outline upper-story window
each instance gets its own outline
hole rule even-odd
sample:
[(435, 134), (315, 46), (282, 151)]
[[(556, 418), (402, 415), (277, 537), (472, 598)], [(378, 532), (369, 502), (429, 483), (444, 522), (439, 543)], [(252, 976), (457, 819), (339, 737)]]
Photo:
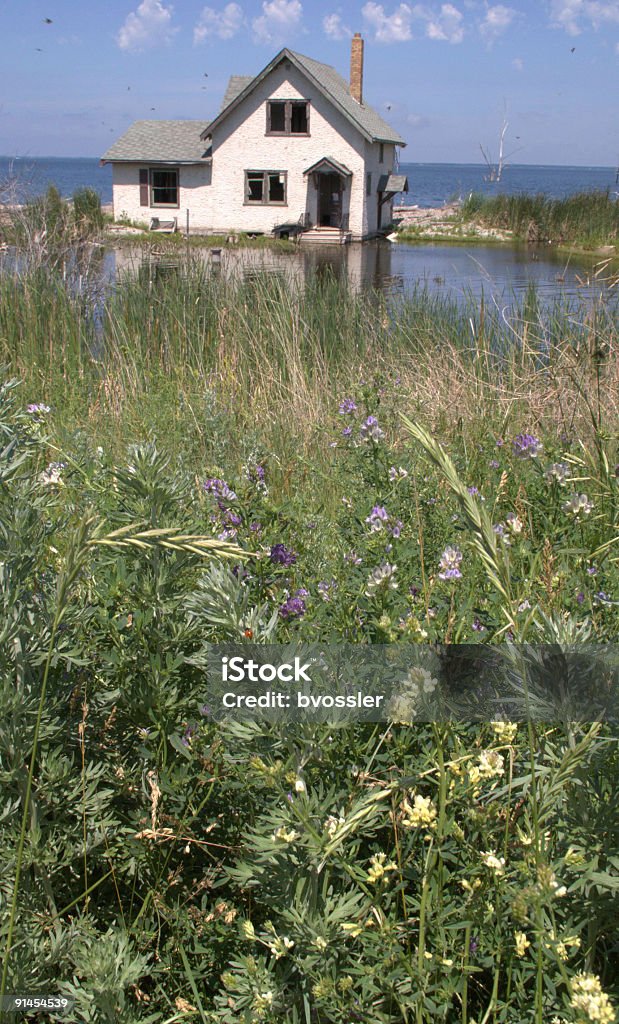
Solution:
[(268, 100), (267, 105), (267, 116), (266, 133), (272, 135), (309, 135), (309, 101), (303, 100)]
[(381, 142), (379, 145), (379, 163), (383, 164), (384, 160), (384, 144)]

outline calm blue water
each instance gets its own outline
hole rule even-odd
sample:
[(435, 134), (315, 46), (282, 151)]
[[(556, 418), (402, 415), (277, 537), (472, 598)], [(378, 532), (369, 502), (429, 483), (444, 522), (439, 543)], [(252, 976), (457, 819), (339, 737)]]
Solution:
[(616, 182), (618, 168), (527, 165), (511, 165), (504, 169), (501, 182), (491, 183), (484, 180), (489, 170), (482, 164), (414, 164), (402, 163), (399, 170), (408, 176), (409, 192), (401, 197), (402, 205), (417, 205), (421, 207), (439, 207), (449, 200), (468, 197), (471, 192), (480, 192), (488, 195), (528, 193), (532, 194), (543, 193), (553, 198), (562, 198), (581, 191), (604, 190), (619, 194), (619, 186)]
[[(439, 164), (401, 163), (400, 172), (408, 176), (410, 191), (401, 198), (405, 205), (418, 205), (422, 207), (437, 207), (456, 197), (466, 197), (472, 191), (481, 191), (490, 195), (499, 193), (541, 192), (557, 199), (577, 192), (602, 189), (619, 192), (619, 186), (616, 182), (617, 168), (511, 165), (504, 171), (501, 183), (488, 183), (483, 180), (488, 171), (484, 164)], [(68, 197), (78, 188), (87, 186), (97, 189), (104, 204), (112, 202), (112, 170), (110, 165), (100, 166), (97, 158), (18, 158), (0, 157), (0, 190), (9, 179), (14, 180), (20, 199), (36, 196), (44, 192), (50, 184), (55, 184), (63, 196)]]

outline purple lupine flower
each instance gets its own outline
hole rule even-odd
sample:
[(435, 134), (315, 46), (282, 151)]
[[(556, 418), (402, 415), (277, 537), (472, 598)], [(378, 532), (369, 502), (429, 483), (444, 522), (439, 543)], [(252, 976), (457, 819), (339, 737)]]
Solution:
[(582, 591), (577, 594), (576, 599), (577, 603), (580, 605), (584, 604), (585, 597), (584, 593)]
[(498, 469), (500, 468), (500, 464), (498, 460), (494, 459), (491, 459), (489, 463), (489, 467), (492, 469)]
[(330, 581), (322, 581), (317, 584), (317, 590), (324, 602), (329, 603), (332, 599), (337, 589), (338, 583), (333, 577)]
[(377, 443), (384, 438), (384, 433), (378, 424), (376, 417), (370, 414), (361, 426), (360, 430), (361, 438), (364, 440), (370, 440)]
[(594, 595), (594, 601), (604, 604), (613, 604), (612, 598), (607, 593), (601, 590)]
[(272, 546), (270, 554), (270, 559), (273, 564), (278, 564), (289, 567), (295, 563), (297, 559), (297, 555), (292, 549), (288, 549), (283, 543), (279, 543)]
[(479, 946), (478, 940), (476, 936), (471, 936), (469, 943), (469, 955), (474, 956), (478, 950)]
[(193, 736), (197, 733), (197, 729), (195, 725), (187, 725), (187, 726), (181, 739), (182, 744), (186, 747), (190, 747)]
[(301, 597), (295, 596), (294, 597), (290, 597), (279, 607), (279, 614), (281, 618), (286, 619), (300, 618), (305, 614), (306, 608), (304, 600)]
[(339, 409), (339, 414), (344, 415), (351, 414), (357, 410), (357, 406), (352, 398), (345, 398), (340, 402)]
[(370, 532), (377, 532), (383, 529), (384, 525), (389, 522), (389, 514), (384, 506), (374, 506), (369, 516), (364, 521), (370, 525)]
[(500, 448), (503, 447), (504, 443), (505, 443), (503, 438), (502, 437), (498, 437), (495, 443), (496, 447)]
[(486, 628), (477, 616), (472, 623), (472, 629), (476, 632), (485, 632)]
[(596, 575), (598, 570), (596, 565), (592, 565), (587, 567), (586, 571), (588, 575), (592, 576)]
[(43, 415), (47, 414), (52, 410), (49, 406), (43, 403), (32, 403), (27, 406), (26, 411), (32, 415)]
[(353, 431), (353, 430), (351, 426), (346, 426), (342, 431), (342, 435), (346, 437), (352, 436), (351, 435)]
[(345, 563), (358, 566), (362, 564), (362, 559), (358, 556), (356, 552), (351, 551), (344, 554), (343, 559)]
[(442, 554), (440, 561), (440, 567), (441, 571), (438, 574), (439, 578), (445, 580), (453, 580), (462, 578), (462, 574), (459, 568), (463, 556), (460, 550), (456, 547), (448, 546)]
[(543, 446), (540, 440), (532, 434), (518, 434), (515, 438), (512, 443), (513, 452), (516, 457), (525, 459), (537, 457), (542, 450)]
[(249, 482), (258, 486), (259, 487), (264, 488), (265, 478), (265, 471), (264, 466), (258, 463), (251, 463), (246, 468), (246, 475)]
[(237, 496), (235, 492), (231, 490), (226, 482), (219, 478), (209, 478), (203, 482), (203, 488), (206, 492), (211, 494), (218, 498), (230, 501), (236, 500)]
[(480, 492), (476, 486), (471, 486), (467, 488), (469, 495), (474, 496), (479, 496)]
[(262, 525), (257, 521), (252, 521), (249, 528), (251, 532), (256, 533), (260, 533), (262, 530)]

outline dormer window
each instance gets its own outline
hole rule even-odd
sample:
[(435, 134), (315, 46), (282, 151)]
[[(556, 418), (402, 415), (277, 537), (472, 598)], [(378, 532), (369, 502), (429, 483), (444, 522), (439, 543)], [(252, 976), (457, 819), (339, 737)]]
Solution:
[(267, 114), (266, 135), (309, 135), (309, 101), (303, 100), (268, 100), (267, 105)]

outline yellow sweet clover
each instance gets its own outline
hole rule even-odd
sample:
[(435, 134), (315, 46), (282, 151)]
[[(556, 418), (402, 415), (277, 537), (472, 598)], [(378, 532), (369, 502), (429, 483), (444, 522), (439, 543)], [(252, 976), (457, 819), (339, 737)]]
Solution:
[(410, 792), (413, 801), (412, 805), (406, 797), (401, 804), (403, 813), (402, 822), (402, 826), (413, 828), (421, 827), (434, 828), (436, 824), (437, 812), (436, 807), (431, 798)]
[(584, 1019), (599, 1024), (611, 1024), (615, 1019), (615, 1014), (608, 997), (603, 991), (598, 976), (581, 972), (572, 981), (572, 990), (571, 1005), (575, 1010), (584, 1015)]

